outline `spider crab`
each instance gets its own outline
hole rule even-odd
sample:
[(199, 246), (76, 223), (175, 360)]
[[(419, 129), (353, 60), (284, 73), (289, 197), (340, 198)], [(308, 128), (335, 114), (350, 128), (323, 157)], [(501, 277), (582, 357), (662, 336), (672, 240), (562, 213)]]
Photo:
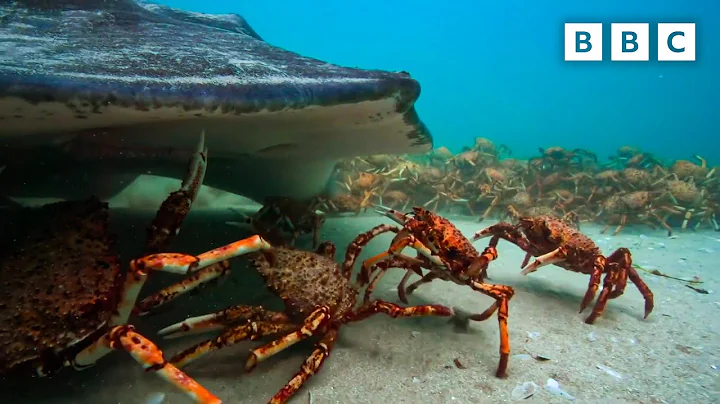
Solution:
[[(129, 271), (122, 271), (115, 245), (115, 239), (109, 232), (109, 205), (94, 198), (88, 200), (60, 202), (28, 210), (30, 221), (26, 222), (22, 211), (13, 217), (21, 231), (13, 235), (16, 244), (3, 252), (0, 265), (0, 375), (15, 376), (29, 375), (48, 376), (66, 367), (87, 368), (112, 350), (125, 350), (147, 370), (155, 373), (184, 392), (197, 403), (221, 403), (219, 399), (167, 361), (156, 345), (135, 331), (128, 321), (137, 296), (147, 277), (150, 267), (143, 264), (153, 256), (131, 261)], [(163, 249), (177, 232), (198, 192), (205, 173), (206, 151), (202, 135), (183, 186), (167, 198), (148, 230), (147, 250)]]
[(597, 164), (597, 156), (592, 152), (582, 149), (567, 150), (559, 146), (555, 146), (544, 149), (539, 147), (539, 150), (542, 156), (538, 158), (543, 166), (548, 165), (552, 168), (562, 166), (568, 166), (574, 163), (581, 166), (584, 158), (590, 159)]
[[(424, 208), (414, 207), (412, 212), (404, 213), (381, 206), (376, 206), (376, 211), (402, 225), (401, 229), (395, 226), (379, 225), (372, 230), (373, 237), (386, 232), (397, 233), (388, 250), (364, 261), (357, 280), (361, 285), (370, 282), (369, 290), (373, 287), (388, 268), (403, 268), (408, 271), (397, 289), (402, 301), (407, 302), (406, 296), (422, 285), (436, 279), (440, 279), (471, 287), (474, 290), (493, 298), (497, 301), (482, 313), (470, 315), (470, 319), (476, 321), (486, 320), (497, 311), (500, 331), (500, 358), (496, 373), (496, 377), (506, 377), (506, 372), (510, 349), (507, 322), (509, 312), (508, 305), (509, 301), (514, 294), (514, 289), (508, 286), (484, 283), (485, 271), (490, 261), (497, 259), (496, 240), (480, 254), (468, 239), (448, 220)], [(406, 288), (405, 283), (413, 272), (423, 277)], [(417, 251), (417, 256), (413, 257), (401, 254), (404, 247), (410, 247)], [(431, 271), (423, 276), (422, 268), (428, 269)], [(373, 272), (378, 273), (371, 279)]]
[(208, 353), (244, 340), (255, 340), (265, 337), (271, 337), (275, 340), (253, 350), (246, 363), (246, 370), (250, 371), (259, 363), (302, 340), (314, 337), (318, 339), (314, 350), (304, 363), (302, 367), (282, 389), (271, 398), (270, 403), (284, 403), (292, 397), (311, 376), (317, 372), (331, 351), (338, 336), (339, 329), (343, 324), (359, 321), (376, 314), (383, 313), (392, 317), (435, 316), (453, 316), (453, 309), (438, 305), (429, 305), (402, 307), (395, 304), (377, 300), (357, 305), (358, 290), (350, 282), (353, 265), (363, 246), (375, 235), (371, 231), (359, 235), (348, 247), (343, 264), (335, 262), (335, 246), (329, 242), (324, 242), (313, 252), (298, 250), (291, 247), (277, 247), (252, 254), (250, 258), (251, 265), (264, 277), (270, 291), (283, 298), (285, 310), (281, 312), (271, 311), (259, 306), (238, 305), (229, 307), (219, 312), (191, 318), (163, 329), (159, 333), (169, 338), (190, 334), (221, 330), (219, 335), (182, 351), (169, 361), (178, 367), (182, 367)]
[[(601, 276), (605, 275), (602, 290), (590, 315), (584, 321), (590, 325), (601, 315), (609, 299), (615, 298), (623, 294), (629, 277), (645, 299), (644, 319), (650, 314), (654, 305), (653, 293), (640, 277), (632, 265), (632, 256), (627, 248), (622, 247), (605, 257), (595, 243), (588, 237), (562, 220), (555, 217), (546, 215), (530, 217), (520, 215), (511, 205), (508, 209), (510, 215), (518, 221), (518, 225), (502, 222), (479, 231), (473, 236), (473, 241), (487, 237), (492, 237), (489, 245), (496, 245), (500, 238), (516, 245), (527, 253), (521, 267), (524, 276), (546, 265), (553, 264), (568, 270), (590, 275), (589, 287), (581, 303), (580, 313), (584, 310), (594, 298), (599, 287)], [(531, 256), (537, 259), (528, 265)]]
[(319, 232), (325, 220), (324, 212), (317, 209), (321, 201), (317, 197), (307, 201), (300, 201), (285, 197), (267, 197), (263, 207), (254, 214), (248, 217), (240, 213), (243, 218), (243, 222), (228, 222), (227, 224), (239, 227), (249, 227), (253, 232), (261, 235), (273, 244), (284, 244), (289, 233), (289, 242), (292, 246), (300, 235), (313, 233), (313, 248), (317, 248), (319, 241)]

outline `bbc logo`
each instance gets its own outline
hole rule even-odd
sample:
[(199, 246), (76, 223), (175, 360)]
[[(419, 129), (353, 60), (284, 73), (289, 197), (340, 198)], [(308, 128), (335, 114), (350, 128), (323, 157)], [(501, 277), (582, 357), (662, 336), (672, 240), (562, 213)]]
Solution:
[[(649, 61), (650, 36), (648, 23), (612, 23), (610, 39), (612, 61)], [(658, 23), (657, 27), (658, 61), (695, 61), (696, 53), (696, 38), (695, 23)], [(566, 23), (564, 30), (565, 61), (603, 61), (603, 40), (602, 23)]]

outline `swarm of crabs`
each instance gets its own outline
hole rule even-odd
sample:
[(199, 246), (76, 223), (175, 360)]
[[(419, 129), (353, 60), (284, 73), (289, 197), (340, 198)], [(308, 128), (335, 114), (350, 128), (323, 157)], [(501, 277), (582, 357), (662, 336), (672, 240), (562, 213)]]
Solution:
[[(123, 265), (108, 226), (108, 205), (96, 199), (52, 204), (33, 209), (17, 208), (12, 237), (1, 239), (0, 282), (4, 302), (0, 305), (0, 376), (50, 375), (65, 367), (86, 368), (113, 350), (125, 350), (149, 372), (155, 373), (200, 403), (221, 403), (220, 399), (179, 369), (204, 355), (243, 340), (268, 340), (249, 354), (244, 368), (249, 371), (275, 354), (303, 340), (314, 339), (316, 347), (292, 379), (270, 399), (271, 403), (285, 403), (317, 372), (330, 353), (343, 325), (381, 313), (394, 318), (418, 316), (455, 316), (453, 309), (438, 304), (409, 306), (407, 296), (423, 284), (439, 279), (462, 285), (494, 299), (493, 305), (467, 318), (483, 322), (497, 312), (500, 340), (496, 377), (506, 377), (510, 352), (508, 321), (513, 287), (486, 282), (489, 265), (498, 257), (497, 243), (503, 239), (524, 250), (523, 275), (550, 264), (589, 276), (588, 289), (579, 306), (582, 312), (600, 293), (585, 321), (591, 325), (603, 312), (608, 300), (622, 295), (629, 279), (645, 298), (644, 318), (653, 311), (653, 294), (634, 269), (630, 250), (621, 247), (607, 256), (577, 227), (581, 207), (611, 188), (618, 191), (602, 203), (608, 214), (614, 211), (621, 226), (632, 219), (667, 225), (659, 209), (657, 187), (675, 203), (664, 214), (681, 211), (680, 202), (705, 203), (705, 190), (694, 200), (687, 187), (712, 187), (715, 171), (690, 162), (674, 165), (669, 174), (650, 156), (623, 149), (616, 162), (629, 166), (620, 171), (591, 174), (584, 168), (597, 162), (593, 154), (580, 150), (548, 149), (526, 165), (497, 158), (506, 150), (480, 138), (473, 148), (456, 156), (441, 148), (430, 156), (427, 167), (389, 156), (354, 160), (344, 169), (361, 164), (383, 166), (372, 172), (358, 172), (345, 178), (348, 194), (302, 202), (279, 197), (268, 199), (260, 211), (231, 224), (248, 226), (255, 235), (197, 255), (167, 252), (198, 194), (208, 162), (202, 134), (181, 188), (165, 199), (148, 229), (145, 250)], [(284, 311), (272, 311), (260, 306), (234, 305), (218, 312), (191, 318), (163, 329), (158, 333), (166, 338), (213, 331), (218, 334), (167, 359), (151, 340), (139, 334), (129, 322), (133, 314), (141, 315), (230, 273), (230, 259), (244, 255), (265, 280), (269, 291), (284, 300)], [(320, 208), (331, 211), (373, 209), (396, 223), (381, 224), (357, 236), (345, 249), (342, 263), (336, 261), (336, 248), (331, 242), (319, 242), (319, 231), (325, 217)], [(481, 217), (503, 209), (515, 223), (500, 222), (479, 231), (469, 240), (451, 222), (433, 211), (451, 203), (473, 212), (482, 198), (491, 198)], [(373, 289), (392, 267), (407, 271), (396, 289), (402, 305), (373, 298)], [(137, 302), (148, 274), (161, 270), (187, 277)], [(387, 232), (395, 235), (386, 251), (363, 260), (353, 281), (354, 268), (361, 251), (374, 238)], [(435, 193), (423, 206), (407, 207), (414, 201), (398, 189)], [(300, 235), (313, 233), (313, 252), (293, 247)], [(479, 252), (472, 243), (482, 238), (489, 238), (488, 246)], [(468, 187), (482, 193), (475, 199), (467, 198)], [(535, 205), (538, 200), (552, 201), (552, 208)], [(532, 172), (534, 180), (526, 185), (523, 175)], [(583, 189), (590, 180), (595, 186), (585, 195)], [(611, 199), (624, 208), (609, 208)], [(421, 278), (407, 285), (413, 273)], [(574, 183), (572, 191), (559, 186)], [(374, 203), (380, 198), (391, 207)], [(693, 218), (684, 209), (686, 222)], [(413, 187), (395, 185), (413, 182)], [(415, 255), (403, 253), (409, 247)]]
[(720, 172), (699, 155), (689, 159), (666, 162), (636, 148), (627, 146), (620, 147), (615, 154), (603, 162), (591, 151), (579, 149), (570, 150), (555, 146), (539, 150), (538, 156), (525, 160), (512, 158), (509, 149), (484, 138), (477, 138), (475, 144), (455, 155), (442, 146), (423, 156), (374, 156), (353, 158), (338, 165), (335, 176), (340, 192), (321, 201), (321, 209), (330, 212), (362, 212), (376, 203), (404, 211), (413, 206), (420, 206), (435, 211), (444, 210), (485, 219), (502, 216), (509, 205), (527, 216), (547, 215), (562, 216), (571, 212), (582, 222), (599, 222), (616, 234), (629, 224), (642, 224), (671, 233), (676, 228), (682, 230), (707, 228), (720, 231), (716, 216), (720, 207)]

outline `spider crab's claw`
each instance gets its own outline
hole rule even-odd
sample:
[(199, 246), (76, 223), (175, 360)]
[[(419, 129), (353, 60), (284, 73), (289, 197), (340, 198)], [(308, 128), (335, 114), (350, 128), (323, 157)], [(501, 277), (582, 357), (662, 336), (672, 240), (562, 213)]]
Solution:
[(497, 253), (495, 253), (495, 256), (491, 258), (487, 257), (485, 254), (481, 256), (474, 259), (471, 263), (468, 268), (467, 273), (470, 277), (474, 279), (478, 279), (481, 281), (487, 277), (487, 269), (489, 262), (497, 257)]
[(493, 235), (492, 231), (489, 230), (491, 229), (484, 229), (474, 233), (473, 237), (471, 238), (471, 242), (474, 242), (480, 239), (489, 237)]
[(391, 219), (401, 225), (405, 225), (409, 218), (407, 214), (401, 212), (391, 208), (380, 205), (373, 205), (374, 211), (378, 213)]

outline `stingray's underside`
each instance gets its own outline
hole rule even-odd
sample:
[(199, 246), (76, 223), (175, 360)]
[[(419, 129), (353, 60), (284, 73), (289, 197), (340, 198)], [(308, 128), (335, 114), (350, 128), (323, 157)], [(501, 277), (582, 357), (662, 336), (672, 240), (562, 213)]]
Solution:
[(45, 2), (35, 0), (1, 5), (0, 46), (8, 51), (0, 55), (0, 166), (7, 166), (0, 178), (0, 194), (15, 196), (77, 196), (90, 192), (107, 197), (140, 173), (149, 173), (179, 177), (200, 132), (204, 130), (212, 161), (206, 175), (206, 184), (258, 199), (269, 194), (307, 197), (322, 190), (336, 159), (356, 155), (423, 152), (431, 148), (431, 138), (412, 106), (420, 93), (419, 84), (406, 74), (344, 68), (276, 48), (263, 41), (240, 16), (215, 16), (184, 12), (154, 5), (143, 5), (130, 1), (67, 1)]

